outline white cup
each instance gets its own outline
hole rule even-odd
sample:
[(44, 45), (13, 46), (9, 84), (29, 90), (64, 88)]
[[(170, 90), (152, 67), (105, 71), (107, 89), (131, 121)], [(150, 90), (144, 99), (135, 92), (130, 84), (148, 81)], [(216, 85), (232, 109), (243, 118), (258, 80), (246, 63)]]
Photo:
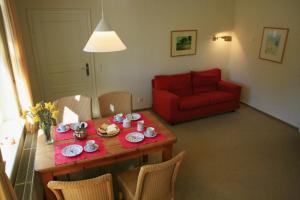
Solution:
[(153, 136), (155, 133), (155, 128), (151, 127), (149, 127), (146, 129), (146, 133), (150, 136)]
[(131, 120), (128, 120), (127, 118), (123, 120), (123, 127), (126, 128), (130, 128), (131, 126)]
[(94, 149), (96, 142), (95, 144), (95, 140), (88, 140), (86, 143), (86, 144), (89, 148)]
[(141, 120), (137, 122), (137, 131), (143, 131), (144, 129), (144, 120)]

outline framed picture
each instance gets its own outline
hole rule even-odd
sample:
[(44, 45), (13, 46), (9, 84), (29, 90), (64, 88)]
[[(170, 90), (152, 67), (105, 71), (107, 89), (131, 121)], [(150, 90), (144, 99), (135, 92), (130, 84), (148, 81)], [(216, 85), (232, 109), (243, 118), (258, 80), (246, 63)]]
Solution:
[(172, 57), (179, 56), (194, 55), (196, 54), (197, 34), (197, 30), (179, 30), (177, 31), (171, 31), (171, 55)]
[(259, 58), (262, 59), (271, 61), (279, 63), (282, 63), (285, 49), (287, 41), (289, 30), (288, 28), (287, 28), (286, 28), (264, 27), (263, 32), (260, 49)]

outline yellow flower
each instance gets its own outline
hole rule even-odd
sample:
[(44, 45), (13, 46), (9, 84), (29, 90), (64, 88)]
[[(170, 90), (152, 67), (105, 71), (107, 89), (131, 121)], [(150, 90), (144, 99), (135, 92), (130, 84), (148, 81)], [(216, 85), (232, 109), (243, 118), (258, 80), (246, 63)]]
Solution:
[(56, 119), (57, 120), (58, 119), (59, 111), (53, 111), (52, 114), (52, 118)]
[(31, 111), (32, 115), (36, 115), (37, 113), (37, 109), (34, 107), (30, 107), (30, 113)]
[(36, 112), (38, 112), (42, 107), (41, 103), (37, 103), (35, 106)]
[(56, 106), (53, 102), (50, 107), (50, 111), (53, 112), (51, 111), (56, 111)]
[(40, 117), (37, 115), (33, 117), (34, 124), (35, 123), (40, 121)]
[(46, 102), (45, 104), (45, 108), (49, 110), (51, 110), (52, 105), (51, 102)]

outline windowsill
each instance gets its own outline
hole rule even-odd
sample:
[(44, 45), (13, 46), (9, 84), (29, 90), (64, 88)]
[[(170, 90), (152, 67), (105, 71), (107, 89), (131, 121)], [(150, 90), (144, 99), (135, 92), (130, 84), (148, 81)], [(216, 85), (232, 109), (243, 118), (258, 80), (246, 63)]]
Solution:
[(23, 120), (19, 119), (15, 119), (17, 120), (11, 120), (5, 121), (0, 123), (0, 139), (2, 142), (4, 138), (12, 138), (15, 140), (15, 144), (8, 144), (0, 145), (1, 150), (3, 159), (6, 163), (5, 168), (5, 172), (12, 182), (14, 182), (14, 178), (16, 174), (16, 168), (18, 163), (18, 158), (17, 158), (20, 152), (21, 152), (19, 147), (23, 144), (22, 139), (24, 128), (24, 124)]

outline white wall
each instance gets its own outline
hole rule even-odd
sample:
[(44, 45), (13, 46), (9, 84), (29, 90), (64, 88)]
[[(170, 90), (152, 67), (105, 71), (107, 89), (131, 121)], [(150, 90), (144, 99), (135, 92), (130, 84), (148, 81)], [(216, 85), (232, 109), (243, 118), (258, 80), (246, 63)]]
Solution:
[[(300, 59), (299, 55), (300, 49), (300, 1), (294, 0), (238, 0), (235, 5), (235, 16), (234, 37), (231, 48), (231, 53), (229, 61), (229, 75), (232, 80), (243, 84), (242, 101), (258, 109), (295, 126), (300, 127)], [(283, 64), (278, 64), (273, 62), (262, 60), (258, 58), (261, 39), (264, 26), (290, 28)]]
[[(214, 42), (211, 40), (214, 33), (225, 32), (231, 32), (233, 27), (234, 4), (234, 0), (184, 0), (105, 0), (105, 15), (107, 20), (110, 24), (117, 32), (127, 46), (128, 50), (120, 52), (100, 54), (96, 54), (96, 70), (98, 94), (113, 90), (127, 90), (133, 93), (134, 108), (137, 109), (151, 107), (151, 80), (155, 74), (170, 74), (205, 69), (209, 67), (221, 66), (224, 70), (224, 76), (226, 79), (228, 72), (227, 68), (230, 49), (230, 43), (221, 42), (221, 41)], [(101, 16), (100, 7), (100, 0), (15, 0), (17, 5), (18, 13), (21, 22), (26, 50), (30, 68), (30, 74), (34, 95), (36, 100), (40, 99), (40, 89), (37, 83), (36, 70), (37, 67), (34, 62), (26, 12), (26, 9), (33, 8), (87, 8), (91, 10), (91, 18), (94, 27), (97, 24)], [(170, 30), (198, 29), (197, 55), (172, 58), (170, 56)], [(142, 97), (145, 100), (141, 103), (137, 102), (138, 97)]]

